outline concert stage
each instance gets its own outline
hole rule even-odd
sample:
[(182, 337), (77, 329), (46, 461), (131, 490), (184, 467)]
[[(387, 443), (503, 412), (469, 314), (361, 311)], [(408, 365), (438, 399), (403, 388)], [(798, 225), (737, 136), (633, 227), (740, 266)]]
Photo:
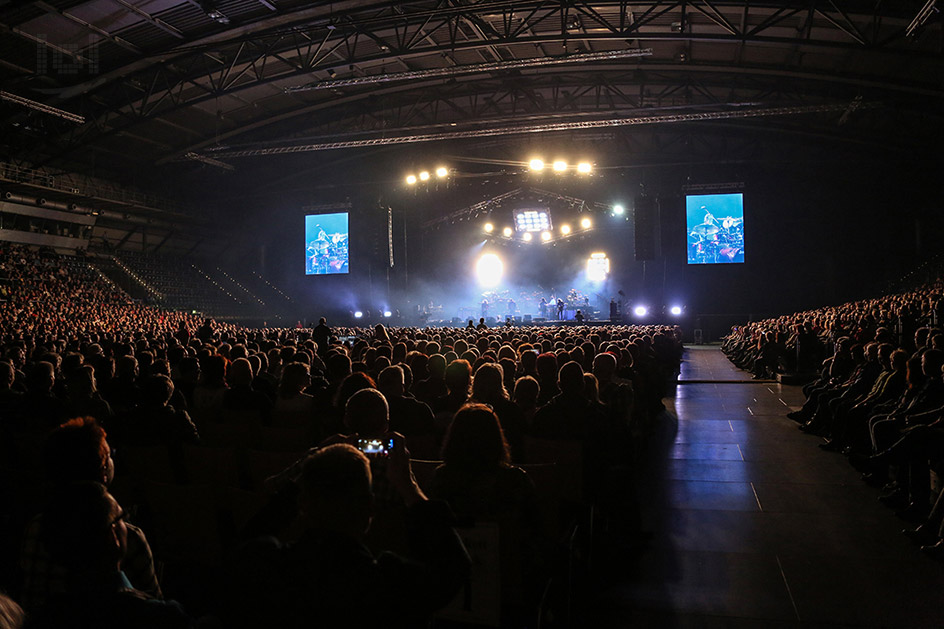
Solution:
[[(579, 323), (573, 320), (560, 320), (554, 319), (550, 320), (534, 319), (526, 323), (521, 317), (517, 317), (512, 323), (512, 328), (523, 327), (566, 327), (622, 325), (628, 323), (625, 321), (616, 321), (595, 319)], [(447, 321), (429, 321), (426, 325), (433, 327), (468, 327), (468, 319), (464, 320), (453, 320)], [(490, 321), (485, 321), (490, 329), (506, 328), (505, 322), (494, 320)], [(476, 325), (479, 323), (477, 318), (473, 320)]]

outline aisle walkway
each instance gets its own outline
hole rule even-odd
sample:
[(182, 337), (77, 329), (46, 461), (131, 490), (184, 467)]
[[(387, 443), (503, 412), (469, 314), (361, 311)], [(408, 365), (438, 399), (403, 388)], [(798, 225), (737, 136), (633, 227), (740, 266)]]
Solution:
[[(877, 491), (863, 484), (842, 455), (820, 451), (816, 438), (802, 433), (784, 414), (804, 401), (799, 387), (744, 382), (746, 375), (730, 364), (718, 348), (687, 349), (679, 381), (700, 381), (676, 386), (675, 398), (666, 400), (670, 418), (666, 420), (650, 477), (644, 481), (645, 524), (657, 532), (650, 548), (636, 561), (626, 566), (625, 579), (602, 594), (600, 626), (703, 627), (858, 626), (925, 627), (944, 626), (944, 567), (925, 557), (899, 533), (905, 524), (877, 502)], [(703, 382), (708, 374), (715, 382)]]

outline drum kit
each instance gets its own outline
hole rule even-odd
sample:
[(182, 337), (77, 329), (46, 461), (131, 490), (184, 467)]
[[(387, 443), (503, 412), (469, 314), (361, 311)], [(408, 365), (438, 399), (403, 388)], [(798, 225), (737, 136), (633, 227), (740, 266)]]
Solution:
[(689, 263), (706, 263), (733, 262), (738, 255), (743, 255), (744, 247), (743, 224), (743, 218), (724, 217), (721, 221), (721, 225), (712, 222), (696, 225), (689, 234), (690, 239), (688, 259)]
[(315, 274), (323, 274), (344, 272), (344, 268), (348, 263), (347, 235), (339, 233), (332, 236), (330, 240), (320, 238), (311, 242), (307, 248), (308, 260), (308, 273)]

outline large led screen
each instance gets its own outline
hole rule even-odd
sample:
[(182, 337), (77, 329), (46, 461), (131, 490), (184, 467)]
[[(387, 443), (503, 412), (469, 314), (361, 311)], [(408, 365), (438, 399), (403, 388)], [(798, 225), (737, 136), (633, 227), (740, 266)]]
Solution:
[(349, 244), (348, 213), (335, 213), (330, 214), (306, 215), (305, 220), (305, 230), (306, 260), (305, 271), (306, 275), (345, 274), (349, 272)]
[(743, 194), (688, 195), (686, 199), (687, 251), (687, 264), (706, 264), (743, 263), (745, 258)]

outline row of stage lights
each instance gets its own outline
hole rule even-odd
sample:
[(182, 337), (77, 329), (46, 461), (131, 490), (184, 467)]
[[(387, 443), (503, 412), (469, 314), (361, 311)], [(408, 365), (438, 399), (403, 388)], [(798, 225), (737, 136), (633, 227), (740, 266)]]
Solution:
[[(564, 173), (570, 170), (575, 170), (578, 174), (585, 175), (592, 173), (593, 167), (591, 163), (586, 161), (579, 162), (575, 165), (570, 165), (564, 160), (555, 160), (549, 164), (540, 158), (533, 158), (527, 162), (528, 168), (534, 172), (540, 172), (548, 168), (557, 173)], [(435, 176), (439, 180), (449, 177), (450, 171), (446, 166), (439, 166), (432, 173), (428, 170), (423, 170), (415, 174), (412, 173), (406, 176), (405, 180), (407, 185), (412, 186), (422, 182), (427, 182)]]
[[(574, 166), (570, 166), (565, 160), (555, 160), (549, 164), (552, 171), (559, 173), (563, 173), (573, 168), (579, 174), (585, 175), (592, 173), (592, 164), (589, 162), (580, 162)], [(529, 169), (536, 172), (540, 172), (549, 166), (542, 158), (533, 158), (528, 163)]]
[[(416, 174), (409, 174), (406, 178), (407, 185), (415, 185), (419, 182), (427, 182), (434, 176), (429, 171), (424, 170)], [(441, 166), (435, 169), (434, 174), (437, 179), (444, 179), (449, 176), (449, 169), (443, 166)]]
[[(573, 231), (569, 224), (562, 224), (559, 229), (561, 236), (569, 236)], [(586, 230), (592, 228), (592, 222), (590, 218), (584, 217), (579, 224), (581, 229)], [(541, 241), (548, 242), (554, 237), (550, 230), (545, 230), (540, 233)], [(506, 238), (512, 238), (514, 234), (514, 230), (510, 227), (504, 227), (501, 234)], [(495, 228), (494, 224), (489, 222), (483, 226), (484, 231), (489, 234), (494, 233)], [(533, 238), (533, 232), (525, 232), (522, 233), (521, 239), (525, 242), (530, 242)]]

